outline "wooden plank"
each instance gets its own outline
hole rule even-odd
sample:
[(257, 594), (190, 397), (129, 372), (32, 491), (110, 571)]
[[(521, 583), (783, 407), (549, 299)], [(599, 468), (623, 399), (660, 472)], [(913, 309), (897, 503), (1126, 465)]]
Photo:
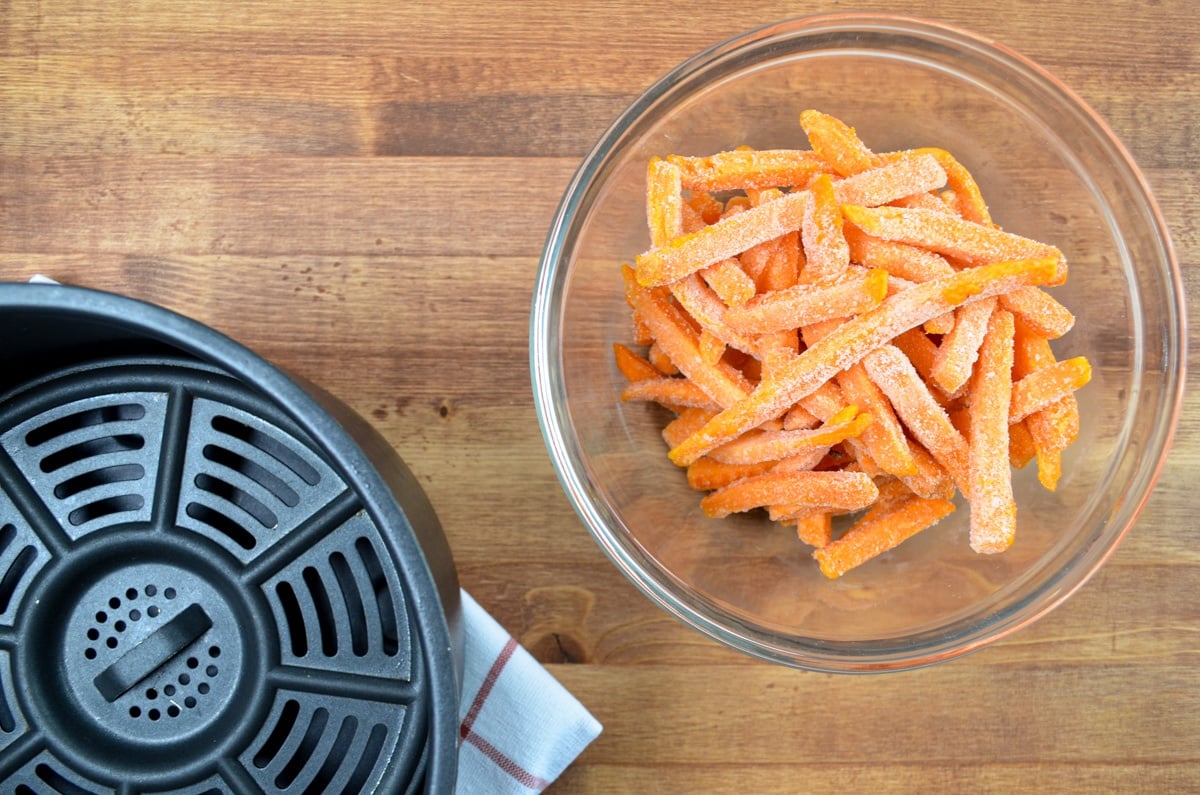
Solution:
[(568, 769), (560, 779), (545, 791), (548, 795), (602, 795), (606, 793), (654, 791), (658, 795), (693, 795), (698, 792), (748, 792), (787, 795), (800, 791), (811, 793), (885, 792), (899, 795), (941, 792), (1004, 793), (1032, 791), (1046, 792), (1129, 793), (1186, 793), (1200, 788), (1200, 778), (1191, 762), (1173, 764), (1151, 763), (1082, 763), (1036, 762), (1001, 764), (984, 762), (955, 764), (919, 763), (908, 764), (878, 763), (837, 764), (805, 761), (807, 754), (794, 750), (788, 757), (773, 764), (699, 764), (677, 765), (590, 764), (586, 755), (581, 763)]
[[(754, 665), (728, 674), (695, 665), (685, 669), (647, 665), (629, 669), (563, 665), (551, 666), (550, 671), (604, 722), (607, 730), (588, 751), (588, 762), (598, 765), (694, 766), (705, 769), (815, 763), (832, 766), (929, 765), (936, 769), (955, 766), (1043, 764), (1099, 766), (1196, 763), (1200, 720), (1193, 668), (1187, 664), (1077, 665), (1056, 663), (1043, 666), (945, 666), (891, 676), (835, 677)], [(664, 744), (662, 733), (689, 740)]]
[(555, 208), (578, 163), (563, 159), (501, 158), (482, 161), (477, 158), (190, 158), (157, 156), (132, 159), (118, 157), (0, 158), (0, 204), (20, 209), (0, 216), (0, 235), (8, 251), (31, 253), (121, 253), (144, 256), (184, 255), (325, 255), (331, 258), (376, 255), (462, 256), (475, 254), (538, 257)]

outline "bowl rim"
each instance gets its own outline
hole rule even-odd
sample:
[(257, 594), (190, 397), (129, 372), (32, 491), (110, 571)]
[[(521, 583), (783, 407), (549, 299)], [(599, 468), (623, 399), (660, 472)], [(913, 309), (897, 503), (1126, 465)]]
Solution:
[[(1047, 69), (1003, 43), (960, 26), (903, 14), (842, 12), (791, 17), (752, 28), (715, 43), (672, 68), (639, 94), (610, 124), (584, 158), (565, 189), (548, 232), (538, 266), (530, 318), (530, 364), (535, 408), (542, 435), (558, 479), (575, 511), (609, 559), (651, 601), (692, 628), (725, 645), (758, 658), (808, 670), (835, 673), (864, 673), (915, 669), (966, 655), (1020, 631), (1056, 609), (1087, 583), (1117, 549), (1139, 517), (1161, 475), (1178, 426), (1186, 381), (1187, 323), (1182, 274), (1167, 223), (1143, 172), (1109, 124), (1077, 93)], [(951, 42), (957, 47), (972, 47), (1033, 79), (1042, 88), (1060, 96), (1109, 150), (1116, 165), (1142, 200), (1161, 250), (1165, 271), (1159, 274), (1173, 302), (1168, 304), (1163, 401), (1169, 412), (1163, 421), (1158, 454), (1122, 526), (1084, 569), (1061, 570), (1033, 593), (1043, 600), (1031, 607), (1028, 598), (1007, 609), (1004, 621), (914, 657), (906, 651), (866, 659), (853, 655), (822, 652), (801, 659), (778, 644), (737, 635), (656, 583), (617, 544), (587, 499), (587, 474), (577, 471), (566, 451), (571, 441), (562, 424), (569, 423), (565, 410), (555, 406), (555, 395), (561, 385), (555, 353), (548, 344), (551, 325), (560, 321), (553, 284), (571, 249), (586, 192), (631, 124), (705, 65), (739, 50), (754, 48), (775, 37), (809, 35), (819, 31), (851, 32), (868, 28), (875, 32), (894, 32)]]

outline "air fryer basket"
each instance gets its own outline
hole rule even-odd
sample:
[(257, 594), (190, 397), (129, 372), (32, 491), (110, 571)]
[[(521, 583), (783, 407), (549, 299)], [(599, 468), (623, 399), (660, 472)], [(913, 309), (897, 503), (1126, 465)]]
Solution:
[(226, 337), (164, 309), (105, 293), (70, 287), (0, 284), (0, 782), (17, 793), (272, 793), (447, 792), (453, 788), (456, 758), (458, 589), (450, 554), (430, 505), (392, 448), (346, 407), (310, 384), (304, 388)]

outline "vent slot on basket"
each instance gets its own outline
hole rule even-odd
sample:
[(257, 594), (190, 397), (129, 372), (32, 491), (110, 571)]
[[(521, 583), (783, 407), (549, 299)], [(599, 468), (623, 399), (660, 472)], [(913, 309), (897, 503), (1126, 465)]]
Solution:
[(344, 484), (324, 462), (300, 437), (277, 425), (241, 409), (206, 398), (197, 398), (193, 403), (181, 489), (178, 525), (216, 540), (243, 561), (250, 561), (304, 522), (346, 489)]
[(203, 780), (178, 789), (160, 790), (137, 789), (138, 795), (229, 795), (243, 790), (227, 782), (219, 775), (215, 774)]
[(407, 716), (407, 706), (308, 693), (281, 691), (259, 735), (242, 757), (242, 763), (264, 790), (296, 792), (311, 795), (322, 793), (356, 793), (370, 790), (388, 762)]
[(12, 787), (11, 791), (16, 794), (43, 795), (54, 793), (61, 795), (100, 795), (104, 793), (114, 793), (113, 789), (104, 787), (74, 771), (47, 751), (43, 751), (6, 779), (5, 784)]
[(280, 635), (280, 647), (284, 664), (408, 680), (411, 676), (411, 640), (406, 605), (393, 567), (384, 566), (381, 550), (386, 550), (370, 517), (360, 511), (276, 574), (262, 587), (275, 615)]
[(76, 538), (123, 522), (149, 521), (153, 503), (154, 479), (160, 457), (168, 399), (166, 392), (121, 392), (73, 400), (35, 415), (2, 434), (0, 442), (31, 486), (69, 536)]
[(12, 667), (12, 659), (9, 651), (0, 651), (0, 752), (5, 749), (21, 736), (27, 732), (28, 726), (23, 716), (19, 710), (19, 702), (16, 695)]
[(44, 545), (4, 491), (0, 490), (0, 625), (13, 625), (14, 617), (28, 588), (34, 577), (48, 561), (50, 557)]

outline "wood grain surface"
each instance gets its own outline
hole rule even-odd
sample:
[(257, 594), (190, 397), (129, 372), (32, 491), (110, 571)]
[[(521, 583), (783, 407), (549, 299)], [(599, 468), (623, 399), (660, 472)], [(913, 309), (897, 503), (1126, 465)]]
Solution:
[(1048, 2), (953, 0), (798, 3), (399, 3), (382, 0), (235, 3), (0, 0), (0, 280), (24, 280), (35, 273), (154, 301), (207, 323), (335, 394), (373, 423), (397, 448), (426, 489), (450, 538), (463, 585), (604, 723), (604, 731), (548, 793), (847, 792), (1200, 792), (1200, 558), (1192, 476), (1200, 465), (1200, 404), (1186, 402), (1173, 453), (1139, 523), (1106, 567), (1068, 603), (1032, 627), (975, 655), (919, 672), (875, 677), (827, 676), (767, 665), (723, 648), (677, 623), (639, 594), (605, 558), (567, 503), (545, 452), (534, 412), (528, 373), (528, 313), (538, 256), (561, 192), (592, 143), (631, 99), (679, 61), (739, 31), (789, 16), (820, 11), (888, 10), (964, 25), (1022, 52), (1060, 76), (1107, 119), (1144, 169), (1174, 236), (1189, 299), (1200, 298), (1200, 10), (1191, 0)]

